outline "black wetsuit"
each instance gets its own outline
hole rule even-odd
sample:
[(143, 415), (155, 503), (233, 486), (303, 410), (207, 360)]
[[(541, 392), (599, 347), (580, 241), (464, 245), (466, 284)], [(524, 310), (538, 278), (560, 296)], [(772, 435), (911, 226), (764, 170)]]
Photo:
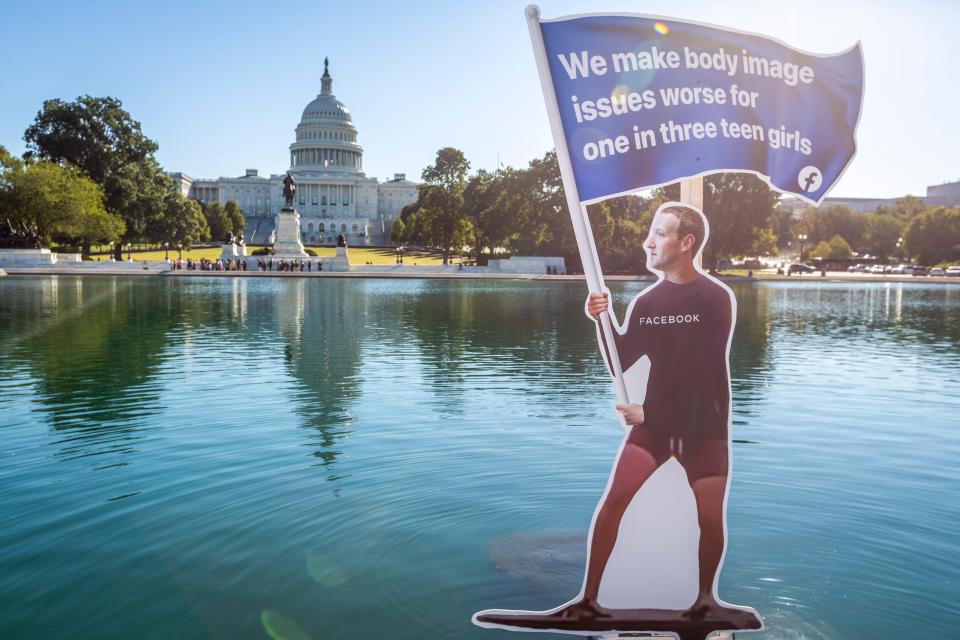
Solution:
[(701, 274), (695, 281), (677, 285), (664, 279), (641, 295), (634, 304), (624, 335), (614, 334), (622, 370), (627, 370), (646, 354), (651, 364), (644, 405), (644, 424), (632, 427), (628, 442), (647, 448), (660, 465), (673, 455), (684, 465), (691, 481), (712, 475), (726, 475), (728, 461), (729, 381), (726, 350), (733, 324), (731, 295), (728, 290)]

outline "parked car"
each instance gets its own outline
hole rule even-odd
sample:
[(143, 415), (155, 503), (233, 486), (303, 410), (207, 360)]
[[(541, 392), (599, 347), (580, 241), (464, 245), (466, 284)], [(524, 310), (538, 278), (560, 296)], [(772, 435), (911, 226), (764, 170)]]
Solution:
[(848, 267), (848, 272), (869, 272), (871, 268), (867, 265), (861, 264), (856, 264)]
[(789, 266), (788, 271), (788, 275), (791, 275), (795, 273), (801, 274), (804, 273), (814, 273), (818, 270), (810, 265), (799, 263), (794, 263)]
[(929, 270), (928, 276), (944, 276), (945, 274), (944, 270), (938, 267), (934, 267)]
[(912, 276), (927, 276), (927, 271), (926, 267), (917, 265), (912, 268)]
[(886, 272), (886, 267), (883, 265), (875, 265), (868, 269), (868, 273), (878, 274), (882, 274)]
[(910, 273), (909, 268), (912, 272), (912, 266), (902, 264), (892, 268), (888, 273), (895, 274), (905, 274)]
[(947, 276), (960, 277), (960, 265), (952, 265), (946, 268), (945, 275)]

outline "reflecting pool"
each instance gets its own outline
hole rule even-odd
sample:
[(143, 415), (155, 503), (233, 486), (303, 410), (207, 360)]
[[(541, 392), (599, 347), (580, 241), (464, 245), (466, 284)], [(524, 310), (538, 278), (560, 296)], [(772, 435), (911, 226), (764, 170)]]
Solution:
[[(587, 526), (623, 433), (610, 411), (614, 396), (583, 308), (583, 282), (11, 276), (0, 279), (0, 494), (3, 522), (0, 532), (0, 636), (14, 638), (509, 638), (515, 634), (478, 629), (468, 623), (473, 611), (489, 607), (543, 608), (561, 603), (580, 590)], [(765, 616), (767, 631), (752, 638), (953, 638), (958, 620), (960, 453), (960, 286), (881, 283), (836, 284), (804, 282), (735, 285), (739, 308), (732, 354), (735, 469), (729, 507), (731, 537), (719, 592), (728, 601), (752, 605)], [(618, 311), (645, 283), (611, 283)]]

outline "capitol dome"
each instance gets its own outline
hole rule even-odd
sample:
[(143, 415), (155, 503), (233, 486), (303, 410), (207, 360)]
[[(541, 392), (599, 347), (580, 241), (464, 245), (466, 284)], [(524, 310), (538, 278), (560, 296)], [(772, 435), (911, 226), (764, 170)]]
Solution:
[(305, 107), (300, 122), (296, 128), (296, 140), (290, 146), (291, 160), (290, 171), (295, 173), (312, 172), (353, 173), (362, 175), (362, 148), (357, 142), (357, 131), (352, 121), (349, 109), (332, 94), (332, 78), (329, 72), (329, 61), (325, 58), (323, 75), (321, 79), (321, 93)]
[(301, 124), (313, 121), (331, 119), (343, 120), (348, 122), (352, 122), (349, 110), (344, 104), (333, 96), (332, 93), (327, 94), (321, 93), (305, 107), (301, 119)]

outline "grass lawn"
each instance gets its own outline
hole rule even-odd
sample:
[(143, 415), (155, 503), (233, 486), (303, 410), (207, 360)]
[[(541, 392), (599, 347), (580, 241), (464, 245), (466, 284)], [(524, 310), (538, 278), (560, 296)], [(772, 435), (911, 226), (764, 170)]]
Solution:
[[(390, 248), (349, 247), (350, 260), (352, 264), (365, 264), (369, 262), (378, 265), (390, 265), (395, 264), (395, 251)], [(404, 254), (404, 263), (411, 265), (442, 265), (442, 256), (439, 252), (406, 250)], [(208, 260), (217, 260), (220, 256), (222, 250), (218, 247), (185, 249), (182, 253), (182, 260), (190, 258), (197, 260), (204, 258)], [(165, 259), (166, 252), (162, 249), (146, 251), (134, 251), (130, 254), (134, 261), (161, 261)], [(317, 253), (318, 257), (333, 257), (335, 253), (335, 247), (308, 247)], [(247, 255), (248, 265), (252, 258), (255, 264), (257, 257), (250, 254), (260, 246), (247, 245)], [(93, 256), (95, 261), (98, 256), (101, 260), (109, 260), (109, 254)], [(179, 256), (174, 249), (168, 253), (171, 259), (175, 259)], [(124, 252), (123, 256), (125, 261), (128, 253)]]

